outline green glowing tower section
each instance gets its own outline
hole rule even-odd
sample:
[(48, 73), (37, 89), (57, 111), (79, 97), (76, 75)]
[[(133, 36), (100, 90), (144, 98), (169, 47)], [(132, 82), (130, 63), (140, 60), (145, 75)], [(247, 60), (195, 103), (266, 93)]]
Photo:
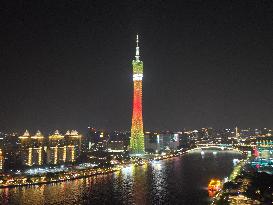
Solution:
[(132, 61), (133, 69), (133, 80), (134, 84), (133, 103), (132, 125), (131, 130), (130, 147), (130, 151), (132, 155), (140, 155), (145, 153), (144, 146), (144, 138), (143, 127), (142, 106), (142, 89), (143, 67), (143, 63), (144, 62), (140, 61), (138, 41), (138, 36), (137, 34), (136, 44), (137, 42), (135, 60)]

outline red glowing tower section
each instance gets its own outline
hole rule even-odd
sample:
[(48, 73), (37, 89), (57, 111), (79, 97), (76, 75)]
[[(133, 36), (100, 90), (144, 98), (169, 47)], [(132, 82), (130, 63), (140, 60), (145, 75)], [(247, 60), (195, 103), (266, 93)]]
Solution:
[(144, 138), (143, 127), (142, 106), (142, 89), (143, 67), (143, 63), (144, 62), (140, 61), (138, 41), (138, 34), (137, 37), (137, 41), (135, 61), (134, 59), (132, 63), (133, 65), (133, 77), (134, 85), (133, 106), (132, 125), (131, 129), (130, 148), (131, 154), (136, 155), (144, 154), (145, 153), (144, 146)]

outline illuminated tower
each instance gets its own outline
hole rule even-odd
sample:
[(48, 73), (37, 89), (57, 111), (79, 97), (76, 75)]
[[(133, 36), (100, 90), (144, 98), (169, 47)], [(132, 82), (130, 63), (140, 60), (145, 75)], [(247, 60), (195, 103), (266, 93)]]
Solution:
[(238, 140), (238, 139), (240, 136), (239, 130), (237, 126), (235, 128), (235, 136), (237, 140)]
[(140, 61), (138, 41), (138, 36), (137, 34), (136, 43), (136, 53), (135, 60), (132, 61), (133, 69), (133, 77), (134, 87), (133, 104), (132, 125), (131, 129), (130, 148), (131, 154), (135, 155), (144, 154), (145, 150), (144, 149), (144, 137), (143, 128), (142, 107), (142, 89), (143, 67), (143, 63), (144, 62)]

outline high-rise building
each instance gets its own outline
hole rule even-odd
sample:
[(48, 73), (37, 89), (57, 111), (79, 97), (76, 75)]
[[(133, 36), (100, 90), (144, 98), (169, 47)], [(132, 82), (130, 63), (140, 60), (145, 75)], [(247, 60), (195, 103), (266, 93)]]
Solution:
[(237, 126), (235, 128), (235, 137), (237, 140), (240, 136), (239, 130)]
[(132, 125), (131, 129), (130, 148), (130, 153), (133, 155), (145, 154), (144, 141), (143, 122), (142, 111), (142, 89), (143, 67), (143, 62), (141, 61), (140, 60), (138, 40), (138, 36), (137, 34), (136, 43), (136, 53), (135, 60), (132, 61), (133, 69), (134, 94), (133, 95), (133, 104)]
[(0, 173), (4, 171), (4, 149), (3, 151), (4, 145), (4, 137), (0, 135)]
[(47, 163), (56, 165), (57, 164), (64, 163), (66, 160), (66, 148), (64, 138), (64, 136), (60, 134), (58, 130), (56, 130), (52, 136), (51, 134), (48, 138), (47, 154)]
[(163, 152), (176, 151), (178, 150), (180, 141), (179, 142), (180, 137), (178, 133), (175, 133), (167, 131), (165, 132), (157, 133), (149, 132), (145, 132), (145, 148), (146, 152), (153, 153), (159, 153)]
[(4, 160), (3, 153), (3, 149), (0, 149), (0, 173), (3, 172), (4, 168)]
[(31, 137), (27, 129), (22, 136), (19, 136), (19, 150), (21, 162), (23, 166), (31, 166), (32, 164), (32, 156), (31, 141)]
[(127, 151), (128, 142), (127, 138), (126, 133), (122, 132), (113, 132), (109, 134), (109, 139), (107, 145), (108, 152), (111, 152), (122, 153), (126, 151)]
[(107, 142), (109, 139), (109, 135), (107, 132), (94, 128), (89, 127), (88, 129), (88, 133), (84, 141), (85, 146), (85, 150), (93, 152), (96, 151), (106, 151), (107, 149)]
[(31, 136), (30, 148), (29, 149), (31, 154), (30, 157), (31, 158), (30, 161), (31, 162), (30, 165), (42, 165), (44, 162), (44, 152), (43, 148), (44, 144), (44, 137), (40, 131), (38, 130), (36, 134), (33, 136)]
[(263, 136), (261, 137), (257, 137), (256, 140), (256, 145), (258, 149), (259, 153), (259, 155), (260, 157), (268, 159), (273, 157), (273, 136)]
[(78, 134), (79, 133), (75, 130), (70, 131), (72, 132), (68, 131), (67, 131), (65, 135), (65, 139), (66, 157), (66, 162), (75, 162), (78, 157), (79, 157), (81, 150), (81, 140), (82, 136)]
[(157, 147), (157, 133), (151, 132), (145, 132), (144, 138), (145, 146), (145, 151), (148, 153), (156, 153)]
[(8, 134), (1, 133), (1, 137), (0, 137), (2, 142), (0, 142), (2, 148), (3, 162), (3, 171), (6, 172), (10, 171), (15, 170), (21, 169), (22, 165), (22, 161), (21, 161), (19, 145), (20, 143), (18, 136), (16, 133)]

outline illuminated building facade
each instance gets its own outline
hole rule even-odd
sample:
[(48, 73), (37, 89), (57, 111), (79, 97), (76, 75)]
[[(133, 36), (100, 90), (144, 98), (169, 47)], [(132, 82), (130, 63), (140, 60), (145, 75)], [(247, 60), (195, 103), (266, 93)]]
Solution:
[(31, 141), (31, 137), (27, 129), (22, 136), (19, 136), (19, 147), (20, 159), (23, 166), (31, 166), (32, 164), (32, 156)]
[(4, 149), (3, 151), (4, 145), (4, 139), (1, 135), (0, 137), (0, 173), (4, 171)]
[(44, 152), (43, 148), (44, 142), (44, 137), (40, 131), (36, 131), (38, 132), (33, 136), (31, 136), (27, 130), (26, 130), (24, 134), (21, 136), (19, 136), (19, 150), (21, 162), (23, 166), (43, 165), (44, 161)]
[(4, 160), (5, 162), (4, 157), (4, 136), (0, 134), (0, 173), (4, 171)]
[(58, 130), (56, 130), (52, 136), (51, 134), (48, 138), (47, 155), (47, 163), (56, 165), (57, 164), (64, 163), (66, 160), (66, 148), (65, 143), (64, 136), (60, 134)]
[(4, 160), (3, 153), (3, 149), (0, 149), (0, 172), (3, 172), (4, 166)]
[(143, 67), (143, 63), (144, 62), (140, 61), (138, 41), (138, 36), (137, 34), (136, 44), (137, 42), (135, 60), (132, 61), (133, 69), (134, 94), (133, 95), (133, 104), (132, 125), (131, 130), (130, 147), (130, 151), (132, 155), (136, 155), (143, 154), (145, 153), (144, 146), (144, 138), (143, 127), (142, 106), (142, 89)]
[(82, 136), (78, 134), (79, 133), (75, 130), (70, 131), (72, 132), (68, 131), (66, 132), (65, 136), (66, 158), (65, 162), (75, 162), (78, 157), (79, 157), (81, 150), (81, 140)]
[(43, 165), (44, 161), (44, 148), (43, 150), (44, 142), (44, 137), (40, 131), (38, 130), (36, 134), (33, 136), (31, 136), (31, 139), (29, 151), (31, 159), (30, 160), (30, 166), (33, 165)]
[(168, 132), (158, 133), (146, 132), (145, 135), (145, 151), (151, 153), (159, 153), (163, 152), (176, 151), (179, 147), (179, 139), (180, 137), (178, 133), (172, 133)]
[(47, 164), (51, 164), (55, 165), (59, 164), (75, 162), (79, 156), (81, 152), (81, 141), (82, 137), (76, 130), (68, 131), (67, 131), (65, 135), (61, 135), (57, 129), (52, 136), (51, 134), (48, 138), (47, 155)]
[(257, 137), (256, 140), (256, 145), (258, 149), (259, 155), (261, 158), (270, 159), (268, 158), (273, 158), (273, 136), (266, 136), (264, 137)]

